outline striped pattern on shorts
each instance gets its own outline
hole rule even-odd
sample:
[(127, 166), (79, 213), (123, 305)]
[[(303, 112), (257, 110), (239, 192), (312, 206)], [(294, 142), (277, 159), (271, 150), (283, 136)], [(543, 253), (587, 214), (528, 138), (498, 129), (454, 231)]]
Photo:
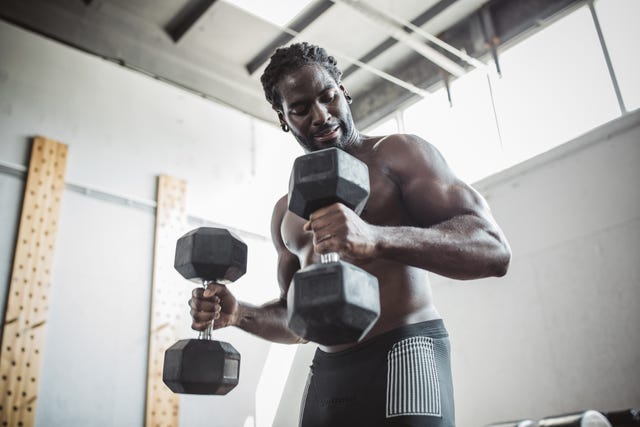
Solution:
[(387, 354), (387, 379), (386, 418), (411, 415), (436, 416), (442, 416), (439, 380), (434, 348), (434, 339), (430, 337), (419, 336), (402, 340), (395, 344)]

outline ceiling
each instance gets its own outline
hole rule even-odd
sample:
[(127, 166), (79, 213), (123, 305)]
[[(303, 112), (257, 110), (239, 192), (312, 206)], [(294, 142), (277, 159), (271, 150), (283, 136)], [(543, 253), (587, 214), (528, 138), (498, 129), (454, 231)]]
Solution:
[[(528, 29), (535, 27), (577, 1), (565, 0), (360, 0), (313, 0), (287, 24), (279, 26), (223, 0), (3, 0), (0, 4), (0, 18), (59, 41), (169, 82), (262, 119), (275, 122), (275, 116), (264, 98), (259, 78), (273, 50), (278, 46), (298, 41), (308, 41), (325, 47), (344, 71), (343, 82), (356, 101), (352, 107), (357, 124), (362, 128), (391, 113), (408, 100), (425, 95), (425, 91), (442, 81), (459, 76), (472, 69), (473, 58), (486, 59), (492, 52), (497, 55), (497, 48)], [(449, 49), (439, 41), (426, 42), (432, 34), (459, 50)]]

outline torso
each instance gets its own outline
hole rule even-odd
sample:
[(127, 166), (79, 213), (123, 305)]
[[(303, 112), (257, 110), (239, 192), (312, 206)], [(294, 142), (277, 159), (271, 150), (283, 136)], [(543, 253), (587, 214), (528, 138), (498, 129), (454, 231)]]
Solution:
[[(380, 290), (381, 313), (379, 319), (364, 339), (368, 339), (397, 327), (422, 321), (441, 318), (434, 306), (426, 271), (397, 262), (383, 259), (378, 259), (362, 263), (355, 260), (344, 259), (377, 277)], [(387, 226), (417, 226), (410, 217), (402, 201), (401, 191), (394, 174), (376, 148), (376, 143), (381, 142), (380, 138), (369, 138), (364, 141), (362, 146), (350, 153), (368, 165), (370, 180), (370, 195), (365, 208), (361, 215), (362, 219), (369, 224)], [(284, 215), (280, 230), (282, 238), (288, 250), (298, 257), (301, 268), (320, 261), (319, 256), (313, 252), (312, 232), (305, 232), (302, 227), (306, 220), (288, 211)], [(322, 350), (330, 352), (343, 350), (357, 344), (353, 343), (337, 346), (321, 346)]]

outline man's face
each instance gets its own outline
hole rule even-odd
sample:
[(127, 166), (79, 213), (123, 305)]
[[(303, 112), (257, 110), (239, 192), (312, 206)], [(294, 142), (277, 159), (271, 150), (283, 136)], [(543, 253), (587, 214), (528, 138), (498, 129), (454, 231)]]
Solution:
[(332, 147), (345, 148), (356, 135), (351, 112), (344, 96), (344, 88), (338, 84), (324, 68), (318, 65), (309, 65), (284, 76), (278, 84), (277, 89), (282, 99), (282, 111), (278, 115), (280, 120), (286, 122), (294, 136), (306, 151), (312, 151)]

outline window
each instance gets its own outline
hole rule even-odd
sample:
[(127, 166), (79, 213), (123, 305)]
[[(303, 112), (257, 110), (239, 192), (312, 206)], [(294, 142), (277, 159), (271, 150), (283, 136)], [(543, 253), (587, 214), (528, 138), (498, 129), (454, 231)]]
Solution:
[(494, 94), (506, 156), (511, 164), (522, 161), (568, 141), (618, 116), (620, 112), (590, 11), (586, 5), (503, 53), (500, 60), (504, 76), (496, 82)]
[(640, 27), (637, 22), (640, 15), (640, 2), (636, 0), (600, 0), (595, 3), (595, 7), (606, 44), (627, 111), (631, 111), (640, 107), (640, 49), (636, 46), (640, 37)]
[[(406, 132), (417, 134), (435, 145), (443, 154), (454, 171), (464, 180), (472, 182), (551, 149), (617, 117), (621, 113), (590, 10), (586, 4), (499, 54), (503, 76), (499, 79), (491, 70), (491, 91), (485, 71), (477, 69), (450, 83), (452, 106), (449, 105), (445, 88), (405, 109), (403, 118)], [(611, 45), (611, 54), (628, 110), (639, 107), (640, 99), (640, 85), (637, 78), (640, 73), (639, 55), (631, 42), (640, 39), (640, 27), (634, 24), (634, 17), (640, 15), (640, 3), (636, 0), (599, 0), (597, 5), (602, 14), (601, 25)]]
[(452, 82), (451, 86), (452, 106), (449, 105), (446, 90), (442, 88), (423, 100), (406, 109), (404, 113), (405, 132), (416, 134), (436, 146), (441, 152), (455, 173), (465, 181), (474, 181), (501, 169), (504, 161), (492, 106), (487, 76), (484, 71), (478, 69)]

